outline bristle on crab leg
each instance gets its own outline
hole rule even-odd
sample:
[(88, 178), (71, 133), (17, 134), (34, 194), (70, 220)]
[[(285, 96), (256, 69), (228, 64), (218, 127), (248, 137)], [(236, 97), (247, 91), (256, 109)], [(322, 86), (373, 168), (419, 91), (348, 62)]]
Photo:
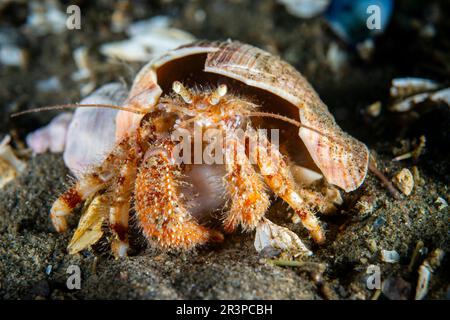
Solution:
[(78, 182), (59, 197), (52, 205), (50, 216), (56, 231), (63, 232), (67, 230), (66, 216), (70, 215), (72, 211), (77, 205), (91, 196), (104, 187), (106, 181), (105, 181), (96, 174), (89, 174)]
[(170, 155), (173, 145), (169, 140), (154, 148), (149, 149), (144, 157), (144, 164), (140, 167), (135, 184), (135, 206), (137, 218), (144, 234), (151, 242), (158, 244), (161, 248), (174, 249), (180, 248), (185, 249), (190, 249), (198, 245), (204, 244), (210, 241), (223, 241), (223, 236), (219, 232), (209, 229), (197, 223), (192, 217), (187, 209), (182, 195), (179, 189), (181, 174), (181, 169), (179, 165), (175, 164)]
[(340, 195), (338, 190), (332, 187), (327, 187), (327, 195), (325, 196), (318, 192), (304, 188), (300, 188), (297, 191), (301, 197), (306, 203), (310, 207), (315, 209), (320, 212), (324, 214), (331, 214), (337, 211), (335, 204), (339, 205), (342, 204), (342, 199)]
[[(310, 233), (315, 242), (321, 244), (326, 240), (322, 229), (317, 219), (302, 196), (297, 192), (295, 183), (288, 166), (279, 150), (267, 140), (264, 136), (260, 135), (257, 143), (255, 147), (255, 151), (254, 155), (257, 163), (266, 182), (271, 189), (294, 209), (296, 213), (300, 218), (303, 225)], [(255, 134), (255, 132), (250, 130), (249, 135)]]
[(113, 254), (117, 257), (122, 257), (126, 256), (129, 247), (127, 234), (128, 228), (131, 193), (132, 187), (135, 180), (137, 167), (135, 149), (131, 148), (128, 153), (127, 159), (125, 161), (120, 170), (113, 193), (113, 198), (109, 212), (109, 223), (116, 236), (111, 245)]
[(231, 199), (231, 204), (229, 209), (226, 214), (224, 221), (224, 229), (228, 232), (233, 232), (239, 224), (245, 230), (253, 230), (258, 224), (266, 212), (270, 204), (269, 197), (266, 192), (264, 183), (261, 177), (255, 170), (247, 156), (245, 150), (245, 145), (236, 137), (227, 132), (226, 161), (226, 166), (227, 174), (224, 178), (225, 184)]

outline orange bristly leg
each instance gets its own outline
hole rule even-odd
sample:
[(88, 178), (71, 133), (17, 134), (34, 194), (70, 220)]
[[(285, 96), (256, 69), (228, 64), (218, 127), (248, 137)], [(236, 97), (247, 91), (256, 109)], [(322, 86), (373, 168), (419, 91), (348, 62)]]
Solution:
[(245, 230), (253, 230), (257, 225), (266, 212), (270, 204), (269, 197), (266, 192), (264, 183), (253, 167), (248, 158), (245, 151), (245, 145), (237, 138), (228, 133), (227, 140), (227, 147), (225, 155), (227, 175), (225, 177), (225, 184), (231, 201), (231, 205), (225, 216), (224, 222), (224, 228), (226, 232), (233, 232), (239, 224)]
[(336, 212), (336, 206), (323, 195), (319, 192), (300, 187), (298, 191), (301, 197), (306, 203), (310, 208), (313, 208), (320, 212), (324, 214), (331, 214)]
[(50, 211), (50, 216), (56, 231), (63, 232), (67, 230), (66, 216), (70, 215), (73, 209), (79, 204), (105, 187), (116, 174), (117, 170), (117, 162), (125, 157), (128, 146), (128, 138), (119, 144), (109, 156), (105, 159), (101, 165), (85, 175), (85, 176), (76, 182), (76, 184), (65, 192), (54, 202)]
[(144, 163), (139, 169), (135, 184), (135, 207), (137, 218), (145, 236), (151, 241), (163, 248), (174, 249), (190, 249), (198, 245), (202, 245), (210, 241), (223, 241), (223, 236), (219, 232), (209, 229), (197, 223), (191, 216), (185, 206), (183, 197), (179, 190), (179, 180), (181, 176), (180, 166), (171, 162), (170, 150), (174, 147), (168, 140), (157, 147), (154, 147), (147, 152)]
[(112, 243), (111, 246), (113, 254), (117, 257), (125, 257), (129, 246), (128, 243), (128, 228), (130, 205), (131, 193), (136, 176), (137, 166), (137, 152), (136, 147), (131, 147), (128, 151), (127, 157), (120, 169), (119, 174), (112, 193), (112, 200), (109, 212), (109, 223), (111, 228), (115, 234), (115, 238)]
[[(321, 244), (325, 242), (325, 236), (317, 218), (311, 211), (307, 203), (302, 197), (302, 192), (296, 192), (296, 185), (285, 161), (279, 150), (268, 141), (266, 137), (260, 135), (258, 142), (255, 147), (255, 153), (256, 161), (266, 182), (270, 188), (293, 208), (300, 218), (304, 226), (310, 233), (315, 242)], [(254, 132), (249, 134), (255, 139)]]

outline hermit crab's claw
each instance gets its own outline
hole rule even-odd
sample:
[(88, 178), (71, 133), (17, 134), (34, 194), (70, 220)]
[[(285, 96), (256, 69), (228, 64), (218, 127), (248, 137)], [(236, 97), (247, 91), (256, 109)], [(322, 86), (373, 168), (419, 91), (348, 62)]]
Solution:
[(192, 102), (192, 96), (188, 89), (185, 87), (184, 87), (182, 83), (178, 81), (174, 81), (172, 85), (172, 87), (173, 91), (177, 94), (188, 104)]
[(96, 243), (103, 235), (102, 226), (107, 216), (107, 195), (97, 195), (89, 204), (86, 208), (81, 217), (77, 228), (67, 248), (69, 253), (72, 254), (79, 252)]

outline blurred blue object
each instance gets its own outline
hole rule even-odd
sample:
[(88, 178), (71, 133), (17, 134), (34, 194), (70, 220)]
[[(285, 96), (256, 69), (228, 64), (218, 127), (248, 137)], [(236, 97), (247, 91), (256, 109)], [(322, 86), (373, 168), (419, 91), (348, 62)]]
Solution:
[(394, 5), (393, 0), (332, 0), (325, 13), (325, 17), (328, 22), (335, 33), (348, 43), (354, 44), (362, 41), (384, 31), (388, 24), (392, 15)]

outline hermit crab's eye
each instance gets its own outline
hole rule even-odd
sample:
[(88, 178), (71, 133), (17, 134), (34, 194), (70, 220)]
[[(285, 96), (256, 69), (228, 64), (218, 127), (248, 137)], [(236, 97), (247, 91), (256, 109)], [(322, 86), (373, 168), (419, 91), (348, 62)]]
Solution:
[(226, 95), (227, 91), (227, 86), (224, 84), (222, 84), (217, 87), (217, 88), (212, 94), (209, 99), (210, 104), (213, 105), (217, 105), (220, 101), (220, 99)]
[(175, 93), (181, 96), (182, 99), (187, 103), (192, 103), (192, 96), (188, 89), (185, 87), (184, 87), (182, 83), (178, 81), (174, 81), (172, 85), (172, 88)]

